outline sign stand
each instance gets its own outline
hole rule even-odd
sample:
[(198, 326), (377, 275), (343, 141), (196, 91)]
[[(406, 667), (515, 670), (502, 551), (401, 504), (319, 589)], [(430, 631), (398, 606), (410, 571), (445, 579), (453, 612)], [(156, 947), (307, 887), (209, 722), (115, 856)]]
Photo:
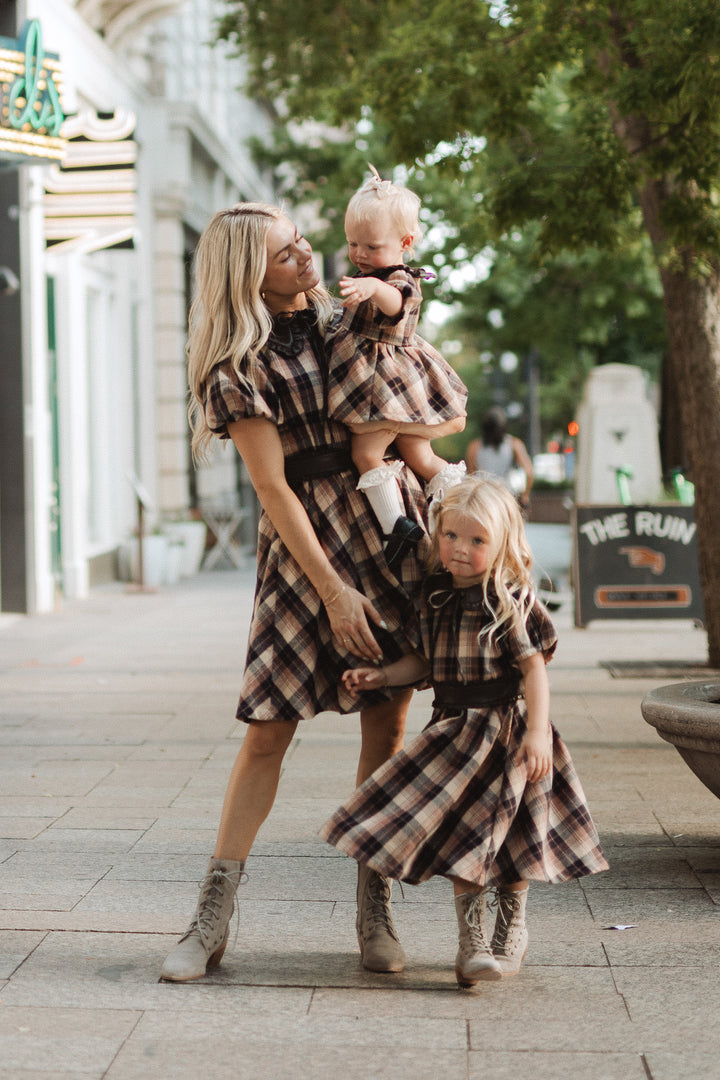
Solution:
[(705, 623), (699, 573), (696, 530), (693, 507), (670, 503), (655, 505), (576, 505), (573, 516), (575, 616), (575, 625), (582, 628), (595, 619), (691, 619), (701, 626)]

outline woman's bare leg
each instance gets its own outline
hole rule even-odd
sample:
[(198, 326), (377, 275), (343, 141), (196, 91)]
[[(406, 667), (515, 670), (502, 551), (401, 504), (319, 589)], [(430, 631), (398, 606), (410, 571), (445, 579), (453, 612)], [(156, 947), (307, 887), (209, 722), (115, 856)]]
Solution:
[(252, 721), (249, 725), (229, 778), (222, 810), (215, 852), (216, 858), (242, 861), (246, 859), (260, 827), (270, 812), (276, 795), (283, 759), (296, 730), (297, 723), (284, 721)]
[(362, 743), (357, 775), (357, 785), (361, 784), (370, 774), (403, 746), (406, 718), (412, 694), (411, 689), (398, 695), (389, 701), (361, 711), (361, 723)]
[[(405, 958), (392, 918), (391, 903), (391, 882), (383, 875), (358, 864), (357, 912), (356, 927), (363, 965), (366, 969), (376, 972), (398, 972), (404, 970)], [(363, 710), (361, 714), (362, 747), (356, 782), (361, 783), (377, 768), (402, 747), (407, 712), (413, 691), (405, 691), (382, 705)]]

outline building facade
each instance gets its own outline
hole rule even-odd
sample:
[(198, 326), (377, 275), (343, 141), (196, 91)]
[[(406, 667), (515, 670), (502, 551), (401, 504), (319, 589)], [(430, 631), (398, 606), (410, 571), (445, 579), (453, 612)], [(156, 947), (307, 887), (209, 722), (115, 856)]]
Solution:
[[(60, 597), (84, 597), (93, 585), (117, 576), (119, 551), (138, 529), (139, 514), (148, 532), (168, 521), (201, 514), (204, 506), (235, 506), (241, 498), (242, 470), (237, 454), (219, 451), (210, 465), (196, 471), (191, 464), (186, 413), (185, 347), (192, 250), (205, 224), (218, 208), (240, 200), (274, 201), (271, 178), (260, 173), (251, 160), (248, 139), (267, 137), (274, 121), (270, 111), (242, 95), (242, 62), (213, 41), (213, 23), (223, 6), (213, 0), (19, 0), (3, 12), (0, 29), (10, 66), (5, 99), (23, 103), (11, 86), (12, 63), (24, 64), (30, 74), (53, 66), (60, 90), (62, 155), (45, 161), (6, 155), (0, 167), (1, 262), (17, 280), (18, 289), (5, 288), (0, 267), (0, 319), (14, 332), (4, 335), (0, 379), (0, 611), (44, 612), (54, 608)], [(28, 53), (27, 27), (34, 31), (34, 53)]]

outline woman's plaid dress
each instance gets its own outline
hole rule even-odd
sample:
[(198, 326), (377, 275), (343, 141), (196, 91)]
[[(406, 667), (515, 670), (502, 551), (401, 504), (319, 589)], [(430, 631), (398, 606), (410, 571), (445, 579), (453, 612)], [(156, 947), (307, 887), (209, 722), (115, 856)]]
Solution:
[(416, 333), (422, 296), (418, 279), (425, 271), (396, 266), (374, 271), (372, 275), (398, 288), (402, 296), (402, 309), (392, 318), (383, 315), (371, 299), (347, 310), (332, 335), (328, 395), (329, 415), (335, 420), (350, 425), (384, 421), (396, 426), (399, 433), (421, 434), (429, 438), (437, 437), (441, 425), (466, 415), (467, 390), (455, 371), (433, 347)]
[[(285, 547), (266, 513), (262, 513), (259, 524), (257, 583), (246, 665), (236, 717), (244, 721), (309, 719), (323, 711), (352, 712), (359, 706), (341, 687), (341, 673), (358, 659), (336, 649), (325, 610), (314, 588)], [(236, 374), (228, 360), (215, 368), (206, 385), (205, 414), (209, 427), (222, 438), (227, 438), (226, 424), (249, 417), (264, 417), (277, 425), (286, 457), (315, 448), (346, 448), (349, 456), (350, 436), (347, 427), (327, 420), (327, 348), (319, 333), (312, 310), (276, 319), (273, 333), (256, 364), (252, 379)], [(328, 558), (343, 580), (361, 590), (373, 603), (389, 629), (373, 628), (387, 657), (396, 657), (419, 644), (419, 631), (411, 598), (421, 579), (420, 562), (410, 555), (402, 564), (403, 587), (385, 562), (381, 532), (362, 492), (356, 491), (357, 473), (351, 468), (329, 478), (304, 480), (295, 488)], [(422, 525), (426, 502), (413, 473), (404, 470), (400, 480), (407, 515)], [(391, 693), (374, 694), (368, 705), (389, 699)]]
[[(366, 780), (320, 830), (321, 837), (355, 859), (392, 878), (415, 884), (437, 875), (454, 876), (479, 884), (495, 885), (529, 879), (559, 882), (608, 869), (569, 751), (553, 727), (553, 771), (541, 781), (528, 785), (520, 748), (528, 714), (523, 696), (502, 704), (484, 708), (435, 708), (430, 722), (423, 732)], [(513, 630), (492, 643), (477, 635), (491, 620), (479, 587), (453, 589), (451, 575), (444, 573), (430, 577), (425, 584), (422, 621), (425, 653), (431, 658), (433, 685), (502, 679), (518, 675), (517, 662), (540, 651), (548, 661), (556, 646), (556, 634), (546, 610), (536, 601), (529, 615), (525, 631)]]

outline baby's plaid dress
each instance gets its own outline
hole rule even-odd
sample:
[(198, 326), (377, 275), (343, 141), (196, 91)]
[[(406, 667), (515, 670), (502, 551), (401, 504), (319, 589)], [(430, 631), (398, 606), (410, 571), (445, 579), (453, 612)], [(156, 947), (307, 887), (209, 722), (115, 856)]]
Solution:
[[(582, 788), (567, 748), (553, 726), (553, 768), (548, 777), (528, 785), (520, 748), (528, 714), (523, 696), (483, 708), (434, 708), (430, 724), (402, 750), (372, 774), (321, 828), (320, 836), (355, 859), (392, 878), (415, 884), (440, 874), (491, 886), (526, 879), (560, 882), (608, 869)], [(548, 661), (556, 646), (556, 635), (546, 609), (535, 600), (524, 630), (512, 630), (489, 642), (486, 635), (478, 636), (491, 618), (479, 587), (455, 589), (450, 574), (442, 573), (430, 577), (425, 585), (422, 617), (424, 648), (432, 663), (432, 682), (439, 696), (441, 685), (519, 678), (518, 662), (540, 651)]]
[[(259, 523), (256, 592), (237, 718), (245, 721), (310, 719), (322, 711), (357, 712), (357, 702), (342, 689), (341, 674), (348, 667), (360, 663), (356, 657), (337, 650), (325, 611), (318, 594), (282, 542), (267, 514), (262, 512)], [(209, 427), (224, 439), (228, 422), (259, 416), (276, 423), (286, 457), (320, 448), (346, 449), (349, 461), (350, 437), (347, 427), (327, 419), (327, 350), (316, 324), (313, 310), (275, 319), (274, 330), (256, 362), (251, 377), (235, 372), (229, 360), (215, 367), (205, 387), (205, 414)], [(351, 466), (332, 476), (301, 481), (294, 488), (331, 563), (345, 583), (353, 585), (372, 601), (388, 629), (373, 628), (387, 657), (396, 657), (419, 644), (419, 627), (414, 614), (413, 596), (420, 583), (421, 567), (414, 555), (402, 561), (402, 585), (385, 562), (381, 532), (362, 492), (356, 490), (357, 474)], [(400, 481), (406, 514), (424, 527), (425, 498), (417, 481), (409, 470), (403, 470)], [(388, 699), (393, 694), (385, 691), (367, 702), (372, 705)]]
[(457, 374), (437, 350), (416, 333), (422, 296), (418, 278), (422, 271), (395, 266), (373, 271), (373, 275), (398, 288), (402, 296), (402, 308), (396, 317), (386, 317), (371, 299), (345, 311), (339, 324), (330, 337), (331, 348), (328, 394), (329, 415), (335, 420), (350, 425), (382, 421), (408, 425), (408, 430), (421, 426), (434, 427), (466, 415), (467, 389)]

